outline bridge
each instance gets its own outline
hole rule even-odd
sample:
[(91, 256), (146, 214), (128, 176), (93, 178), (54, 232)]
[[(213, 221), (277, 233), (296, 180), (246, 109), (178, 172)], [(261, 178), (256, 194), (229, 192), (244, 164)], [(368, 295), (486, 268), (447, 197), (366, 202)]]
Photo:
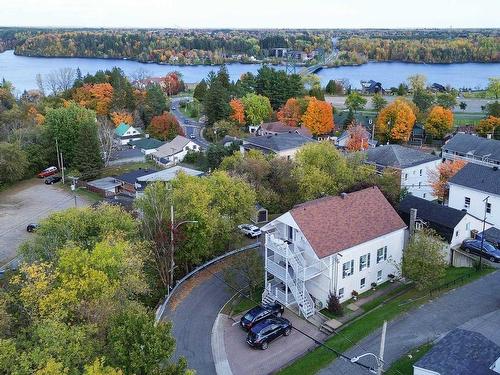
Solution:
[(337, 47), (338, 42), (338, 38), (332, 38), (332, 52), (327, 56), (323, 59), (323, 61), (311, 66), (305, 67), (299, 71), (298, 75), (305, 76), (311, 74), (315, 74), (320, 71), (330, 63), (336, 59), (338, 55), (339, 51)]

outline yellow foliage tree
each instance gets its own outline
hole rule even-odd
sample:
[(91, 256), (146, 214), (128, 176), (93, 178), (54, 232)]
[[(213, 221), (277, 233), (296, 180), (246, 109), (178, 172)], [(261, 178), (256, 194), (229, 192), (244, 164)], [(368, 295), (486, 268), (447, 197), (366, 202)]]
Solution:
[(126, 112), (114, 112), (111, 114), (111, 118), (115, 126), (117, 126), (122, 123), (127, 123), (125, 124), (132, 125), (133, 123), (133, 117), (130, 113)]
[(377, 134), (383, 142), (390, 140), (396, 142), (407, 142), (410, 136), (416, 120), (416, 117), (410, 105), (405, 100), (397, 98), (393, 103), (391, 103), (381, 110), (377, 118), (376, 129)]
[(425, 131), (430, 134), (435, 138), (441, 139), (448, 133), (449, 133), (453, 126), (453, 115), (452, 111), (441, 106), (434, 106), (431, 110), (426, 120), (425, 125)]
[(303, 125), (309, 129), (313, 135), (317, 135), (326, 134), (332, 131), (334, 127), (333, 108), (331, 104), (324, 101), (321, 101), (315, 98), (311, 98), (307, 107), (307, 109), (302, 118)]

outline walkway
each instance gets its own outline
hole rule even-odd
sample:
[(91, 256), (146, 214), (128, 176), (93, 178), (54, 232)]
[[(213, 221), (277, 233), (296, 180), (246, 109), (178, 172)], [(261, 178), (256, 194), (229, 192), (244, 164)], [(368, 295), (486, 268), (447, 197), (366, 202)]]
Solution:
[[(435, 339), (451, 330), (472, 320), (500, 309), (500, 295), (497, 287), (500, 283), (500, 272), (494, 272), (476, 281), (449, 292), (439, 298), (411, 311), (388, 324), (386, 342), (385, 357), (386, 369), (396, 360), (413, 348)], [(337, 360), (318, 373), (322, 375), (346, 375), (367, 374), (367, 371), (344, 360)], [(346, 353), (350, 358), (367, 352), (378, 353), (380, 341), (380, 329), (364, 339), (357, 345)], [(369, 359), (360, 361), (371, 366), (376, 365)]]

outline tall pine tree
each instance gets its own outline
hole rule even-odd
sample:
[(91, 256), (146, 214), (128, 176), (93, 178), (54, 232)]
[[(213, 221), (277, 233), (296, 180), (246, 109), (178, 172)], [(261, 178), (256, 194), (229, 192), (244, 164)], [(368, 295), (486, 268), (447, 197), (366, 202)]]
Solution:
[(94, 178), (98, 176), (101, 168), (103, 167), (103, 160), (101, 154), (98, 136), (97, 123), (85, 122), (79, 128), (75, 150), (75, 154), (72, 167), (79, 171), (82, 179), (86, 180)]

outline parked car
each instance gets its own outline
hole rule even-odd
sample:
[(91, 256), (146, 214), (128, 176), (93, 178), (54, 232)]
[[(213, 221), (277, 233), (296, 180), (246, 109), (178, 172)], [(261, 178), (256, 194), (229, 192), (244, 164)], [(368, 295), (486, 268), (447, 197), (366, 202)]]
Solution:
[(500, 262), (500, 250), (494, 247), (494, 246), (485, 240), (482, 245), (482, 251), (481, 248), (481, 240), (471, 239), (469, 240), (464, 240), (462, 243), (461, 248), (467, 252), (476, 254), (481, 256), (493, 262)]
[(38, 175), (39, 178), (43, 178), (56, 174), (58, 171), (57, 167), (53, 166), (49, 167), (40, 172)]
[(31, 233), (36, 231), (38, 229), (39, 225), (40, 224), (34, 223), (30, 223), (29, 225), (28, 223), (27, 229), (26, 227), (27, 232)]
[(196, 135), (193, 133), (191, 134), (190, 135), (190, 139), (196, 139)]
[(171, 109), (175, 111), (176, 109), (175, 105), (174, 107), (173, 105)]
[(284, 311), (284, 307), (278, 303), (269, 304), (261, 305), (255, 307), (248, 311), (243, 316), (240, 320), (240, 326), (247, 331), (251, 329), (254, 325), (263, 320), (270, 317), (281, 317)]
[(250, 224), (240, 224), (242, 225), (238, 225), (238, 229), (244, 234), (249, 237), (254, 238), (260, 236), (262, 233), (261, 229), (258, 227), (254, 225)]
[(62, 180), (63, 179), (59, 176), (51, 176), (45, 179), (45, 184), (46, 184), (50, 185), (58, 182)]
[(247, 336), (247, 342), (250, 346), (258, 348), (265, 350), (268, 348), (269, 343), (282, 336), (286, 336), (290, 335), (292, 329), (292, 325), (290, 321), (284, 318), (278, 317), (273, 317), (260, 322), (252, 328), (249, 332)]

